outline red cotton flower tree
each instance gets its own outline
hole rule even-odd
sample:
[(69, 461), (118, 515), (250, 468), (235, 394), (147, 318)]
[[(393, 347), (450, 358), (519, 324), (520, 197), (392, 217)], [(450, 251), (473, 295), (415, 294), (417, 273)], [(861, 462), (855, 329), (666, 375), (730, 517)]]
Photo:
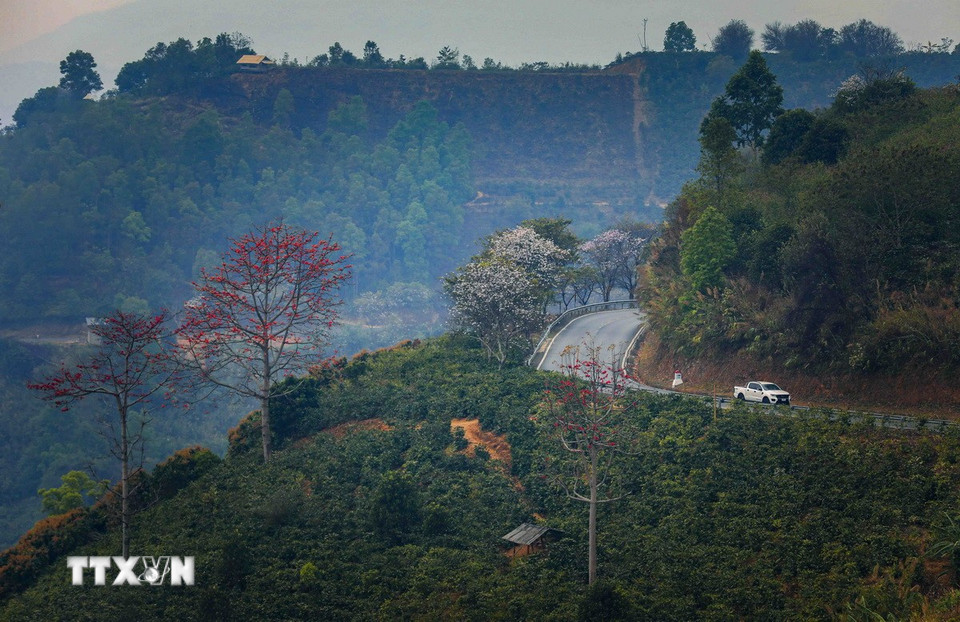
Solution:
[[(626, 495), (613, 493), (615, 456), (628, 452), (636, 430), (624, 413), (629, 407), (626, 397), (626, 385), (629, 377), (619, 362), (622, 358), (613, 348), (585, 344), (577, 348), (568, 348), (563, 354), (563, 378), (558, 380), (546, 391), (544, 424), (548, 431), (559, 443), (562, 455), (552, 464), (554, 471), (553, 483), (561, 488), (570, 499), (589, 504), (588, 543), (588, 582), (594, 584), (597, 572), (597, 508), (599, 504), (615, 501)], [(604, 350), (608, 351), (610, 362), (604, 362)]]
[(177, 368), (163, 344), (165, 313), (149, 316), (116, 311), (90, 328), (99, 341), (97, 348), (88, 358), (74, 364), (61, 363), (58, 371), (41, 382), (28, 384), (29, 388), (42, 392), (44, 399), (54, 402), (65, 411), (73, 404), (92, 396), (102, 396), (115, 403), (117, 419), (115, 423), (104, 416), (103, 423), (108, 428), (112, 454), (120, 460), (121, 470), (120, 492), (122, 537), (122, 557), (128, 557), (131, 512), (129, 501), (132, 492), (131, 480), (140, 467), (132, 468), (131, 462), (138, 447), (142, 450), (144, 419), (140, 419), (136, 430), (131, 430), (131, 418), (137, 410), (143, 410), (155, 395), (168, 385)]
[(260, 227), (231, 242), (231, 248), (222, 257), (221, 265), (209, 271), (203, 269), (200, 281), (194, 284), (198, 295), (186, 305), (186, 313), (177, 334), (184, 363), (195, 371), (202, 384), (222, 387), (260, 402), (262, 442), (264, 461), (269, 461), (271, 454), (270, 399), (294, 390), (294, 386), (279, 387), (275, 381), (305, 371), (309, 365), (318, 364), (330, 329), (334, 324), (339, 298), (335, 296), (338, 286), (349, 277), (349, 268), (338, 244), (313, 233), (290, 227), (280, 220)]

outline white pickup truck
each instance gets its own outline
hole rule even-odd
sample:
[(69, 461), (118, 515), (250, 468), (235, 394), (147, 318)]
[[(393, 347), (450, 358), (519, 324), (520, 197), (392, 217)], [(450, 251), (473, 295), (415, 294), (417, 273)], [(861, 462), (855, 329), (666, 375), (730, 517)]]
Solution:
[(734, 397), (741, 400), (771, 404), (777, 404), (790, 405), (790, 394), (782, 389), (777, 385), (773, 383), (762, 381), (751, 381), (745, 386), (735, 386), (733, 392)]

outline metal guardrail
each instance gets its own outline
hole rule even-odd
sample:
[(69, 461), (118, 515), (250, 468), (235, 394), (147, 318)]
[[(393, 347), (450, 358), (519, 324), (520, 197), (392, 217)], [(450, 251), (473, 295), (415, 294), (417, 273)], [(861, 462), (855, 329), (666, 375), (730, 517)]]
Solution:
[(639, 307), (637, 300), (619, 300), (585, 305), (564, 311), (545, 329), (543, 334), (527, 361), (528, 366), (536, 366), (534, 362), (538, 355), (542, 358), (546, 351), (544, 345), (548, 340), (572, 321), (587, 314), (605, 311), (626, 309)]
[[(954, 432), (960, 431), (960, 422), (922, 417), (858, 411), (847, 411), (828, 408), (816, 408), (813, 416), (819, 416), (822, 412), (828, 419), (836, 421), (843, 420), (853, 423), (873, 420), (874, 426), (900, 430), (924, 430), (937, 433)], [(538, 355), (542, 358), (549, 346), (547, 342), (572, 321), (589, 313), (630, 308), (640, 308), (636, 300), (622, 300), (586, 305), (565, 311), (548, 326), (527, 361), (527, 366), (534, 366)], [(810, 412), (812, 407), (792, 405), (788, 406), (765, 405), (757, 403), (746, 403), (747, 407), (761, 408), (768, 412), (783, 416), (797, 416), (802, 412)], [(695, 398), (699, 397), (715, 403), (721, 408), (731, 408), (737, 400), (726, 397), (687, 393), (665, 390), (664, 393), (675, 393), (681, 396)], [(635, 336), (631, 346), (644, 331), (642, 327)], [(629, 349), (625, 354), (624, 368), (630, 355)], [(650, 390), (648, 387), (639, 390)]]
[[(938, 433), (960, 430), (960, 423), (952, 421), (939, 419), (933, 419), (917, 416), (900, 415), (871, 412), (839, 410), (831, 408), (813, 408), (806, 406), (791, 405), (787, 407), (783, 406), (739, 402), (749, 407), (782, 416), (797, 416), (797, 411), (806, 412), (813, 410), (815, 416), (820, 416), (821, 412), (828, 419), (832, 421), (846, 421), (852, 423), (858, 423), (872, 420), (874, 426), (893, 429), (917, 431), (922, 430)], [(700, 394), (687, 394), (682, 395), (701, 397), (712, 403), (715, 398), (717, 405), (721, 408), (731, 408), (738, 400), (726, 397), (713, 397)]]

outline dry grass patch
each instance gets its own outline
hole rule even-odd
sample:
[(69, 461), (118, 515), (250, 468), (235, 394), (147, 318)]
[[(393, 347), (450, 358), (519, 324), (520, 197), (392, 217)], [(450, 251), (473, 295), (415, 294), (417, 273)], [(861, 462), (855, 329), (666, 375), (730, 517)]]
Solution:
[(344, 423), (325, 430), (324, 433), (328, 434), (339, 440), (343, 438), (348, 434), (360, 431), (372, 430), (389, 431), (393, 429), (389, 424), (378, 418), (373, 418), (364, 420)]

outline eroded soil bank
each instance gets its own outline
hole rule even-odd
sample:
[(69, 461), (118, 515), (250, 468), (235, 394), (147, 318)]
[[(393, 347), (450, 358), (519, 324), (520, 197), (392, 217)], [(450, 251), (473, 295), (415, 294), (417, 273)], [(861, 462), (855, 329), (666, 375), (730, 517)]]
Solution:
[(675, 354), (652, 333), (648, 333), (640, 347), (634, 372), (642, 382), (657, 387), (670, 388), (675, 370), (681, 370), (684, 384), (678, 389), (685, 392), (717, 395), (731, 397), (733, 385), (741, 385), (750, 380), (764, 380), (774, 382), (791, 393), (793, 404), (830, 407), (947, 419), (960, 420), (960, 381), (927, 374), (910, 373), (898, 376), (885, 376), (856, 374), (824, 375), (787, 368), (778, 361), (741, 355), (722, 360), (692, 359)]

